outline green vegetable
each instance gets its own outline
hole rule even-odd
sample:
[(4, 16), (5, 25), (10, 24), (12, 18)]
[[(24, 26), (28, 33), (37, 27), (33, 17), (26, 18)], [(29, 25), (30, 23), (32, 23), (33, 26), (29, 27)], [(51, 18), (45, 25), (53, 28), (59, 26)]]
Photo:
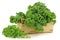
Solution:
[[(16, 16), (10, 16), (10, 22), (13, 23), (17, 23), (15, 24), (20, 23), (21, 23), (21, 20), (24, 19), (24, 22), (23, 20), (25, 26), (26, 25), (28, 27), (30, 27), (37, 31), (42, 32), (44, 31), (43, 26), (47, 25), (47, 23), (53, 22), (55, 25), (56, 21), (56, 17), (55, 13), (50, 11), (51, 10), (47, 8), (44, 3), (38, 2), (36, 3), (32, 6), (30, 4), (28, 7), (28, 11), (27, 9), (26, 15), (22, 12), (20, 12), (16, 13)], [(15, 27), (17, 26), (15, 25), (9, 25), (8, 27), (4, 28), (2, 33), (4, 33), (2, 34), (6, 36), (6, 37), (19, 38), (27, 38), (31, 36), (29, 36), (24, 32), (20, 29)]]
[(17, 38), (29, 38), (31, 36), (29, 36), (20, 29), (15, 27), (17, 26), (15, 25), (9, 25), (8, 27), (4, 28), (2, 34), (3, 32), (3, 35), (7, 36), (5, 37)]
[(25, 14), (22, 12), (18, 12), (20, 13), (16, 13), (16, 16), (10, 16), (10, 22), (13, 23), (17, 23), (21, 22), (21, 19), (25, 19)]
[(33, 5), (34, 6), (29, 5), (28, 8), (27, 12), (26, 13), (26, 19), (24, 23), (24, 24), (29, 27), (30, 26), (32, 26), (32, 28), (38, 31), (43, 31), (44, 30), (43, 27), (44, 26), (48, 23), (51, 22), (55, 23), (56, 22), (56, 18), (55, 13), (51, 12), (45, 5), (44, 3), (38, 2)]
[(10, 22), (13, 23), (17, 21), (15, 20), (17, 20), (15, 16), (10, 16)]
[(21, 19), (26, 19), (24, 21), (24, 25), (25, 25), (34, 29), (35, 30), (42, 32), (43, 32), (44, 28), (43, 30), (43, 26), (47, 25), (47, 23), (53, 22), (55, 25), (56, 21), (56, 17), (55, 13), (50, 11), (51, 10), (47, 8), (44, 3), (38, 2), (36, 3), (35, 4), (31, 6), (30, 4), (28, 7), (28, 11), (27, 9), (26, 15), (22, 12), (17, 13), (16, 16), (11, 16), (10, 18), (10, 22), (13, 23), (19, 23), (20, 22), (21, 24)]

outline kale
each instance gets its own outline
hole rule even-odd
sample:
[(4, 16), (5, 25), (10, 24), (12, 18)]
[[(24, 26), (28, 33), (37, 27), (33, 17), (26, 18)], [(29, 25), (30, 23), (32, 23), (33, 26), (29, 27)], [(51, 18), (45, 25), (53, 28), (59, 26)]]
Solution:
[(21, 19), (25, 19), (24, 24), (25, 25), (34, 29), (35, 30), (40, 31), (44, 30), (43, 27), (43, 26), (47, 25), (47, 23), (53, 22), (55, 25), (56, 21), (56, 17), (55, 13), (50, 11), (51, 10), (46, 7), (48, 6), (45, 6), (45, 4), (41, 2), (36, 2), (35, 4), (31, 6), (30, 4), (28, 7), (28, 11), (27, 9), (26, 15), (22, 12), (16, 13), (16, 16), (11, 16), (10, 18), (10, 22), (13, 23), (19, 23), (20, 22), (21, 24)]
[(10, 22), (13, 23), (17, 23), (21, 22), (21, 19), (25, 19), (25, 14), (23, 12), (20, 12), (16, 13), (16, 16), (10, 16)]
[[(23, 12), (18, 12), (18, 13), (17, 12), (15, 16), (10, 16), (10, 22), (13, 23), (17, 24), (17, 23), (21, 23), (21, 21), (24, 21), (22, 22), (24, 25), (26, 25), (27, 27), (31, 27), (33, 29), (39, 32), (43, 32), (44, 30), (43, 26), (46, 26), (47, 25), (47, 23), (53, 22), (54, 25), (56, 23), (56, 16), (55, 13), (50, 11), (50, 9), (47, 8), (47, 6), (45, 6), (45, 4), (41, 2), (37, 2), (34, 5), (31, 6), (31, 5), (28, 6), (28, 10), (27, 10), (26, 15)], [(23, 31), (21, 29), (18, 28), (16, 28), (16, 25), (8, 25), (9, 26), (3, 29), (3, 32), (2, 33), (3, 33), (3, 35), (5, 35), (6, 37), (11, 37), (11, 38), (27, 38), (28, 37), (28, 38), (31, 37), (27, 35), (28, 34)], [(24, 20), (22, 20), (23, 18)], [(24, 22), (24, 23), (23, 22)]]
[(15, 27), (17, 26), (15, 25), (8, 25), (8, 27), (4, 28), (2, 34), (3, 32), (3, 35), (7, 36), (5, 37), (17, 38), (29, 38), (31, 36), (29, 36), (24, 32), (20, 29)]
[[(26, 13), (26, 19), (24, 24), (28, 26), (32, 26), (33, 29), (38, 30), (42, 31), (43, 29), (43, 26), (47, 25), (47, 23), (51, 22), (55, 23), (56, 21), (56, 17), (55, 13), (51, 12), (50, 9), (47, 8), (44, 3), (38, 2), (36, 3), (32, 6), (30, 5), (29, 4), (28, 9)], [(42, 29), (42, 30), (41, 30), (41, 29)]]

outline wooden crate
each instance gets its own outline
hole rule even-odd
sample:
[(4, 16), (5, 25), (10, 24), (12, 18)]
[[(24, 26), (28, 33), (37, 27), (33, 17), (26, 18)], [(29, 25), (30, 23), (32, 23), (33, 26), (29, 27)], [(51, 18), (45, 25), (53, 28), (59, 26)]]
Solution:
[[(35, 33), (39, 33), (39, 32), (29, 27), (28, 27), (21, 23), (17, 23), (17, 27), (21, 29), (26, 33), (30, 34)], [(53, 30), (53, 23), (51, 21), (49, 24), (48, 22), (46, 26), (43, 26), (44, 31), (40, 33), (51, 33)]]

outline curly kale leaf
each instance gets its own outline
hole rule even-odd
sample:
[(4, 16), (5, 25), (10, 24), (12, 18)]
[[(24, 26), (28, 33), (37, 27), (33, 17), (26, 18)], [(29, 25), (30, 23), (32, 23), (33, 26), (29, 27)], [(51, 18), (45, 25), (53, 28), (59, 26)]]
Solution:
[(25, 19), (25, 14), (22, 12), (18, 12), (20, 13), (16, 13), (16, 16), (10, 16), (10, 22), (13, 23), (17, 23), (21, 22), (21, 19)]
[(15, 27), (17, 26), (15, 25), (9, 25), (8, 27), (4, 28), (2, 34), (3, 32), (3, 35), (7, 36), (5, 37), (17, 38), (27, 38), (25, 37), (29, 38), (31, 36), (29, 36), (20, 29)]
[[(35, 29), (39, 30), (39, 28), (43, 30), (43, 26), (48, 25), (46, 24), (51, 22), (55, 23), (56, 21), (56, 17), (55, 13), (51, 12), (50, 9), (47, 8), (44, 3), (38, 2), (33, 5), (34, 6), (29, 5), (28, 8), (27, 12), (26, 13), (26, 19), (24, 23), (26, 24), (24, 25), (31, 26), (32, 26), (33, 29)], [(37, 26), (40, 25), (39, 27)]]

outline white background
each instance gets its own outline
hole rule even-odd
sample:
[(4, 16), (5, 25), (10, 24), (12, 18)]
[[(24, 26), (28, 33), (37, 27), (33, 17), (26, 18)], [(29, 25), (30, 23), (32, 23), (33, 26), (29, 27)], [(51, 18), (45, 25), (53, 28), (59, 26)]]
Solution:
[[(60, 40), (60, 24), (59, 26), (60, 22), (60, 2), (59, 4), (60, 1), (58, 0), (0, 0), (0, 40)], [(32, 35), (32, 37), (30, 38), (25, 39), (21, 38), (14, 38), (16, 39), (12, 38), (6, 38), (3, 34), (2, 36), (2, 31), (4, 27), (6, 27), (10, 24), (12, 23), (9, 22), (9, 18), (12, 14), (13, 15), (17, 14), (15, 13), (20, 11), (26, 13), (28, 5), (32, 5), (36, 2), (40, 2), (38, 1), (45, 3), (48, 8), (53, 12), (55, 12), (56, 16), (56, 20), (57, 20), (56, 24), (54, 25), (54, 29), (53, 33), (49, 33), (39, 34)]]

